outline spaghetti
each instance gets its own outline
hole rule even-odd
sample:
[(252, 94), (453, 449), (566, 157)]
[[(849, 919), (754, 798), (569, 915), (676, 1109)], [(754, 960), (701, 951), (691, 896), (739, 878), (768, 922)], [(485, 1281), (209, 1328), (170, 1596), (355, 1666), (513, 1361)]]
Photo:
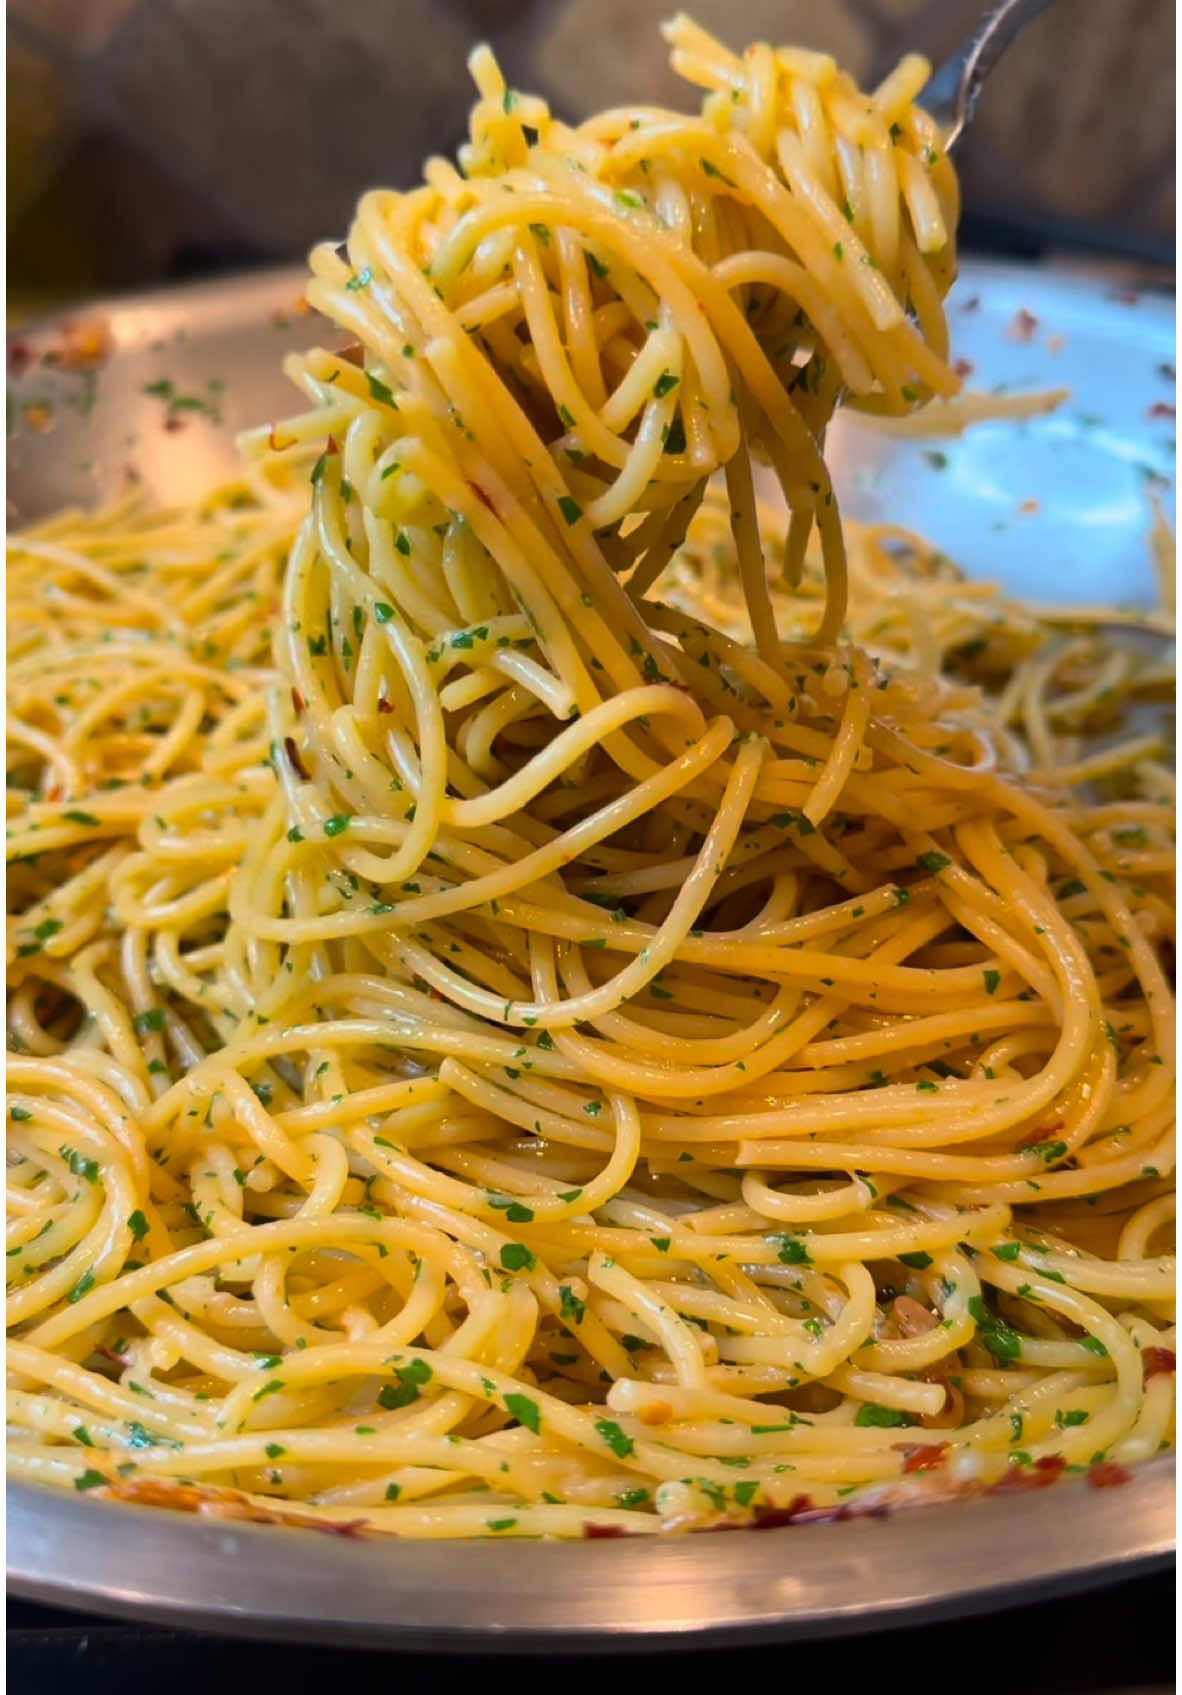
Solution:
[[(345, 254), (317, 249), (308, 297), (361, 345), (292, 362), (311, 409), (251, 440), (242, 481), (187, 512), (68, 513), (13, 542), (10, 735), (9, 1464), (16, 1476), (181, 1506), (418, 1536), (562, 1536), (681, 1527), (971, 1488), (1146, 1457), (1172, 1440), (1173, 1003), (1162, 965), (1173, 931), (1172, 787), (1152, 706), (1163, 670), (1094, 620), (1016, 604), (901, 531), (842, 529), (819, 444), (838, 401), (899, 416), (955, 389), (940, 301), (954, 273), (955, 175), (917, 98), (927, 67), (911, 59), (867, 98), (823, 56), (756, 46), (739, 60), (683, 18), (670, 27), (675, 64), (708, 91), (699, 117), (629, 109), (568, 129), (474, 55), (479, 99), (459, 168), (432, 160), (421, 189), (364, 197)], [(787, 527), (754, 493), (770, 473), (788, 500)]]

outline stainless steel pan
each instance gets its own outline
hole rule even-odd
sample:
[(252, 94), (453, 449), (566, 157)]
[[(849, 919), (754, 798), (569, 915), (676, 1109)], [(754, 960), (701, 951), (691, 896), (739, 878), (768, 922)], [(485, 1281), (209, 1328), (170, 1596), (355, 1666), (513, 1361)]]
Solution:
[(493, 1650), (634, 1650), (638, 1647), (831, 1634), (980, 1611), (1136, 1575), (1166, 1561), (1173, 1546), (1173, 1462), (1147, 1463), (1123, 1486), (1098, 1490), (1077, 1479), (1042, 1490), (914, 1509), (886, 1517), (770, 1530), (566, 1543), (417, 1542), (326, 1536), (315, 1532), (203, 1519), (14, 1485), (8, 1493), (9, 1588), (24, 1597), (248, 1635), (360, 1645)]
[[(1133, 1575), (1168, 1559), (1173, 1543), (1174, 1466), (1165, 1458), (1141, 1467), (1126, 1486), (1097, 1490), (1077, 1478), (1051, 1488), (827, 1524), (771, 1530), (562, 1544), (405, 1543), (198, 1518), (15, 1485), (8, 1492), (8, 1567), (10, 1588), (21, 1596), (245, 1634), (347, 1643), (492, 1649), (631, 1648), (724, 1639), (821, 1635), (976, 1611)], [(847, 511), (891, 515), (932, 533), (951, 554), (969, 560), (980, 540), (1035, 593), (1095, 596), (1097, 571), (1114, 600), (1145, 596), (1144, 477), (1169, 478), (1170, 449), (1153, 412), (1173, 350), (1171, 314), (1163, 301), (1117, 299), (1099, 285), (1032, 271), (967, 265), (959, 287), (963, 317), (952, 319), (982, 381), (1071, 383), (1078, 411), (1023, 431), (987, 426), (962, 443), (940, 443), (939, 476), (923, 444), (887, 442), (842, 421), (831, 444)], [(282, 354), (332, 332), (299, 310), (302, 272), (286, 270), (110, 303), (19, 335), (10, 343), (9, 504), (17, 519), (110, 496), (136, 476), (164, 500), (183, 500), (234, 468), (233, 431), (284, 414), (296, 398), (280, 372)], [(1037, 491), (1048, 509), (998, 545), (999, 512)], [(1007, 328), (1019, 307), (1042, 325), (1037, 346)], [(98, 371), (76, 368), (97, 337), (107, 354)], [(1105, 524), (1087, 523), (1088, 501), (1104, 500)], [(1076, 561), (1069, 583), (1055, 569), (1059, 557)], [(1081, 550), (1077, 520), (1091, 537)]]

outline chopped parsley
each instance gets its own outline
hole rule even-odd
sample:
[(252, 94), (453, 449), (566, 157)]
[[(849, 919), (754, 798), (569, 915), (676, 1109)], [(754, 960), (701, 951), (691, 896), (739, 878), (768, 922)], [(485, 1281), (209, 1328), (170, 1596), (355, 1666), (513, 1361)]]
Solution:
[(67, 1294), (66, 1299), (68, 1304), (74, 1304), (81, 1300), (95, 1285), (96, 1279), (94, 1271), (90, 1269), (77, 1281)]
[(778, 1258), (781, 1263), (791, 1265), (809, 1265), (813, 1263), (804, 1242), (797, 1237), (789, 1234), (783, 1234), (774, 1239), (778, 1244)]
[(1002, 1361), (1021, 1359), (1021, 1336), (1003, 1320), (997, 1317), (986, 1308), (983, 1298), (979, 1295), (969, 1299), (969, 1310), (978, 1325), (980, 1339), (989, 1352)]
[(533, 1270), (536, 1266), (536, 1256), (521, 1242), (509, 1242), (500, 1249), (500, 1263), (504, 1269), (510, 1271)]
[(616, 1497), (616, 1503), (619, 1507), (627, 1509), (640, 1507), (647, 1504), (650, 1498), (648, 1490), (642, 1487), (633, 1487), (622, 1490)]
[(100, 1172), (98, 1161), (87, 1158), (68, 1146), (62, 1146), (58, 1152), (73, 1174), (92, 1184), (97, 1183)]
[(431, 1380), (434, 1371), (426, 1361), (413, 1360), (404, 1367), (396, 1368), (395, 1374), (399, 1383), (384, 1385), (378, 1394), (378, 1404), (386, 1410), (394, 1410), (411, 1404), (419, 1399), (421, 1386)]
[(23, 957), (36, 953), (44, 942), (50, 939), (63, 929), (63, 921), (52, 916), (41, 921), (33, 930), (33, 942), (21, 944), (18, 949), (18, 954)]
[(596, 1430), (608, 1446), (618, 1458), (624, 1459), (633, 1455), (635, 1450), (635, 1441), (626, 1434), (619, 1424), (612, 1420), (601, 1419), (596, 1421)]
[(855, 1426), (863, 1428), (905, 1428), (913, 1426), (916, 1422), (912, 1415), (900, 1409), (888, 1407), (878, 1403), (868, 1402), (860, 1406), (855, 1418)]
[(1036, 1154), (1043, 1159), (1046, 1164), (1052, 1164), (1064, 1158), (1068, 1152), (1067, 1142), (1060, 1140), (1031, 1143), (1020, 1151), (1029, 1154)]
[(560, 1285), (559, 1289), (561, 1317), (565, 1320), (578, 1324), (582, 1323), (586, 1313), (586, 1303), (575, 1295), (573, 1290), (569, 1286)]
[(506, 1408), (517, 1420), (520, 1424), (535, 1434), (540, 1433), (541, 1421), (541, 1412), (536, 1402), (526, 1395), (515, 1393), (505, 1394), (504, 1400)]

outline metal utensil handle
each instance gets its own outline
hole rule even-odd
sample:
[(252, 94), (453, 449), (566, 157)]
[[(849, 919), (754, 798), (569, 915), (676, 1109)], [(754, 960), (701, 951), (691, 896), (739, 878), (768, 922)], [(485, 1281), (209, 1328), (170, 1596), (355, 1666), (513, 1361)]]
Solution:
[(945, 146), (953, 145), (971, 119), (984, 83), (1010, 44), (1026, 25), (1047, 8), (1052, 0), (1001, 0), (987, 11), (974, 35), (935, 71), (924, 93), (923, 105), (945, 129)]

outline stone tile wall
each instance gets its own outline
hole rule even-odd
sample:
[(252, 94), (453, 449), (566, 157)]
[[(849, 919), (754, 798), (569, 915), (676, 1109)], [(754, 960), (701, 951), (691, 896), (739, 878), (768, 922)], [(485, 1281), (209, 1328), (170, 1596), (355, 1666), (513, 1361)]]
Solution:
[[(642, 96), (684, 106), (689, 95), (670, 74), (657, 26), (676, 0), (9, 0), (10, 279), (18, 300), (129, 286), (196, 269), (300, 253), (316, 238), (342, 231), (357, 193), (372, 182), (411, 183), (428, 152), (452, 149), (462, 133), (469, 96), (464, 54), (480, 38), (493, 40), (515, 85), (539, 89), (567, 116)], [(1037, 224), (1064, 220), (1144, 243), (1173, 241), (1174, 8), (1169, 0), (1059, 0), (1019, 43), (986, 96), (963, 155), (967, 206), (974, 212)], [(824, 47), (868, 79), (912, 45), (938, 58), (972, 26), (983, 0), (690, 0), (691, 12), (735, 47), (760, 37)]]

